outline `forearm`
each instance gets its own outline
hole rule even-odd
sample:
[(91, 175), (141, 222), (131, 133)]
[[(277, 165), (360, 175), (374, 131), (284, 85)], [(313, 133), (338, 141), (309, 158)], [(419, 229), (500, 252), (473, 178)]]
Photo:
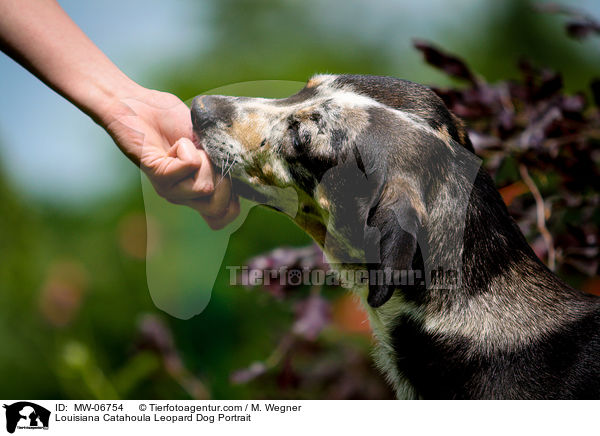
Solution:
[(69, 17), (55, 0), (0, 0), (0, 42), (2, 50), (102, 125), (110, 123), (115, 104), (122, 98), (133, 97), (144, 90), (124, 74), (104, 55)]
[(0, 48), (43, 81), (89, 115), (107, 131), (121, 150), (146, 173), (159, 194), (171, 202), (188, 205), (203, 214), (211, 227), (219, 228), (232, 220), (239, 211), (239, 205), (227, 180), (215, 190), (215, 176), (206, 152), (197, 148), (191, 140), (193, 134), (189, 108), (175, 95), (148, 90), (136, 84), (117, 68), (87, 37), (54, 0), (0, 0)]

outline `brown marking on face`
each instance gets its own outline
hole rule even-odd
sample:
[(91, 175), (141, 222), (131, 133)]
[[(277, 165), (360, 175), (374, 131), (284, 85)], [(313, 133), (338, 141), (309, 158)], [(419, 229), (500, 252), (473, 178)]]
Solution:
[(266, 157), (265, 159), (266, 152), (264, 153), (258, 153), (252, 156), (252, 164), (246, 168), (246, 173), (254, 180), (253, 183), (270, 186), (278, 186), (280, 183), (271, 164), (267, 162), (265, 163)]
[(263, 165), (262, 170), (265, 175), (272, 176), (274, 175), (273, 169), (271, 164), (269, 163), (267, 163)]
[(321, 77), (313, 77), (307, 82), (306, 87), (309, 88), (313, 88), (317, 86), (323, 82), (323, 78)]
[(245, 119), (241, 121), (239, 120), (234, 120), (230, 129), (230, 135), (239, 141), (246, 150), (251, 151), (255, 150), (260, 147), (262, 140), (264, 139), (258, 129), (265, 122), (257, 113), (249, 113)]
[(382, 204), (388, 203), (389, 204), (393, 203), (401, 193), (407, 196), (412, 207), (415, 211), (420, 222), (424, 222), (427, 215), (426, 207), (416, 189), (409, 182), (402, 178), (398, 177), (389, 181), (384, 188), (382, 195)]
[(317, 105), (313, 105), (313, 106), (302, 108), (296, 111), (295, 113), (295, 117), (300, 121), (305, 122), (309, 120), (311, 116), (315, 113), (316, 109), (318, 106)]
[(262, 166), (263, 181), (264, 179), (266, 183), (270, 185), (276, 185), (277, 180), (278, 180), (275, 172), (271, 164), (267, 163)]

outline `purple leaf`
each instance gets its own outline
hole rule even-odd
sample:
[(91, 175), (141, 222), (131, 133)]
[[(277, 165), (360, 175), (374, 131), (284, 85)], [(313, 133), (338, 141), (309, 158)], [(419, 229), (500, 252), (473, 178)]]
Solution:
[(586, 14), (573, 8), (558, 4), (553, 3), (537, 4), (536, 9), (542, 12), (557, 14), (562, 14), (570, 17), (570, 19), (565, 26), (568, 35), (577, 39), (582, 39), (588, 36), (592, 33), (600, 34), (600, 22)]
[(466, 80), (475, 85), (477, 84), (475, 77), (465, 63), (457, 57), (444, 52), (427, 42), (414, 39), (413, 44), (415, 48), (422, 52), (425, 58), (426, 62), (435, 67), (440, 69), (455, 78)]
[(175, 353), (175, 347), (173, 338), (171, 332), (164, 322), (159, 317), (149, 314), (145, 314), (140, 320), (138, 324), (138, 329), (141, 345), (145, 348), (153, 349), (159, 352), (159, 353), (167, 355)]
[(576, 39), (580, 40), (584, 39), (593, 33), (600, 34), (600, 24), (594, 21), (589, 18), (583, 18), (566, 23), (566, 30), (568, 35)]
[(329, 303), (319, 295), (311, 295), (308, 299), (297, 304), (296, 309), (296, 320), (293, 327), (293, 331), (296, 335), (300, 336), (309, 341), (314, 341), (323, 329), (330, 322), (331, 316), (331, 312)]
[(231, 374), (230, 379), (231, 383), (236, 384), (243, 384), (253, 380), (258, 377), (262, 375), (266, 372), (267, 368), (265, 364), (261, 362), (255, 362), (248, 367), (244, 369), (238, 370)]
[(538, 119), (530, 124), (521, 134), (519, 138), (519, 143), (520, 147), (525, 149), (530, 148), (538, 148), (542, 146), (543, 142), (546, 137), (546, 133), (552, 123), (562, 118), (562, 115), (559, 109), (555, 106), (551, 106), (545, 112), (540, 115)]

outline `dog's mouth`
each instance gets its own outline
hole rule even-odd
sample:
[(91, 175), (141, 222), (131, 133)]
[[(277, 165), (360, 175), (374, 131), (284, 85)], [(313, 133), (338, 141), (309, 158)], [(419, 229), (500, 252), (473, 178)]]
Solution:
[(296, 191), (290, 188), (284, 189), (264, 184), (256, 184), (242, 178), (233, 176), (231, 179), (233, 193), (241, 197), (261, 205), (270, 209), (287, 215), (291, 217), (297, 216), (298, 208), (298, 199)]
[(196, 148), (197, 149), (205, 149), (204, 144), (200, 136), (196, 133), (195, 129), (195, 125), (194, 127), (192, 137), (192, 141)]
[(245, 198), (253, 201), (260, 202), (265, 200), (265, 195), (258, 190), (257, 187), (243, 181), (236, 177), (234, 173), (235, 165), (239, 163), (233, 158), (224, 158), (209, 146), (202, 136), (194, 133), (192, 140), (196, 148), (205, 150), (209, 157), (217, 178), (217, 183), (226, 178), (230, 178), (235, 193)]
[(297, 195), (292, 195), (284, 189), (278, 187), (267, 183), (261, 183), (257, 177), (250, 177), (247, 173), (247, 169), (243, 161), (240, 157), (222, 150), (217, 147), (211, 146), (211, 141), (202, 134), (198, 135), (195, 131), (193, 139), (196, 148), (205, 150), (212, 163), (216, 177), (216, 183), (219, 184), (222, 180), (227, 178), (231, 180), (232, 188), (234, 194), (251, 201), (291, 216), (295, 216), (297, 209)]
[(268, 203), (269, 198), (266, 193), (260, 191), (260, 186), (253, 185), (237, 178), (232, 178), (232, 188), (234, 193), (244, 198), (255, 202), (264, 204)]

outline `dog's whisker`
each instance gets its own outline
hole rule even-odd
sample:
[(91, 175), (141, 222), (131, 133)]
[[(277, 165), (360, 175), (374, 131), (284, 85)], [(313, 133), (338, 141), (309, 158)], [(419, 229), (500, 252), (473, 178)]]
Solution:
[(216, 187), (220, 185), (226, 176), (225, 168), (226, 168), (229, 163), (230, 154), (231, 153), (227, 152), (226, 159), (222, 165), (221, 166), (221, 176), (217, 182)]
[(235, 158), (233, 158), (231, 163), (227, 169), (225, 173), (225, 177), (228, 176), (231, 178), (231, 172), (233, 168), (233, 166), (236, 162)]

